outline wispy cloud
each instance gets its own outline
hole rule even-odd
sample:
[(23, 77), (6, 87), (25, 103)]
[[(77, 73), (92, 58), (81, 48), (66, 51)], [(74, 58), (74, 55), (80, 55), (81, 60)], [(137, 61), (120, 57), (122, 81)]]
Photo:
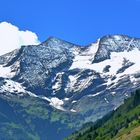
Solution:
[(2, 55), (11, 51), (15, 49), (20, 48), (21, 45), (35, 45), (40, 43), (36, 34), (32, 32), (27, 30), (25, 31), (23, 31), (19, 30), (19, 28), (15, 26), (10, 23), (6, 22), (1, 22), (0, 25), (0, 55)]

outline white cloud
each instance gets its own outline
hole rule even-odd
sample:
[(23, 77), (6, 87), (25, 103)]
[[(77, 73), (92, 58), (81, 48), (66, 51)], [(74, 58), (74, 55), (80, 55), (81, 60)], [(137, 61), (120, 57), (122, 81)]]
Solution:
[(25, 31), (20, 31), (18, 27), (15, 26), (10, 23), (5, 22), (1, 22), (0, 25), (0, 55), (2, 55), (11, 51), (15, 49), (19, 48), (23, 45), (35, 45), (40, 43), (36, 34), (32, 32), (27, 30)]

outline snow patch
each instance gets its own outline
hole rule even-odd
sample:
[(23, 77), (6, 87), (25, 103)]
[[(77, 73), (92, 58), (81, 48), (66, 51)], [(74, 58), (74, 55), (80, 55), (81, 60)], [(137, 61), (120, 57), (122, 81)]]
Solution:
[(53, 90), (59, 90), (61, 86), (59, 82), (56, 82), (52, 87)]
[(55, 97), (54, 97), (50, 99), (50, 105), (57, 109), (64, 111), (66, 110), (61, 106), (65, 103), (63, 101)]
[(94, 94), (87, 95), (90, 97), (94, 97), (99, 95), (100, 93), (101, 92)]
[[(140, 67), (140, 62), (139, 64), (140, 56), (140, 52), (137, 48), (133, 50), (128, 52), (129, 51), (119, 52), (112, 52), (110, 56), (110, 59), (108, 59), (98, 63), (93, 63), (92, 65), (92, 61), (90, 59), (90, 55), (88, 55), (88, 52), (86, 56), (82, 56), (78, 55), (76, 56), (71, 67), (69, 68), (72, 69), (78, 68), (81, 69), (88, 69), (95, 70), (97, 72), (101, 73), (105, 75), (116, 75), (116, 74), (118, 70), (118, 69), (122, 67), (124, 58), (128, 60), (133, 63), (135, 64), (125, 70), (123, 73), (124, 74), (132, 74), (138, 71), (140, 71), (139, 69)], [(109, 70), (109, 72), (104, 73), (103, 70), (106, 66), (106, 65), (110, 65), (111, 66)]]
[(117, 92), (112, 92), (110, 93), (114, 96), (116, 93)]
[(74, 56), (76, 57), (74, 58), (72, 66), (71, 65), (70, 69), (80, 68), (83, 69), (87, 67), (85, 66), (90, 66), (92, 62), (92, 61), (94, 58), (99, 46), (99, 41), (98, 39), (97, 43), (90, 44), (92, 45), (84, 52), (80, 53)]
[(25, 93), (25, 89), (22, 85), (17, 82), (10, 80), (5, 80), (4, 82), (6, 83), (2, 86), (1, 87), (1, 91), (5, 92), (18, 93)]
[(31, 92), (28, 92), (28, 95), (32, 97), (36, 97), (34, 98), (40, 97), (35, 94)]
[(110, 102), (106, 99), (108, 98), (104, 98), (104, 101), (105, 99), (106, 103), (108, 103)]
[(9, 67), (5, 67), (2, 65), (0, 65), (0, 77), (7, 78), (12, 78), (15, 74), (15, 72), (12, 72), (11, 68)]
[(73, 103), (72, 104), (76, 103), (78, 101), (75, 100), (71, 102)]
[(72, 112), (75, 112), (76, 114), (77, 111), (73, 109), (69, 110)]
[(61, 89), (62, 83), (62, 74), (63, 76), (64, 72), (59, 72), (61, 73), (57, 73), (55, 78), (54, 79), (55, 82), (53, 86), (52, 87), (54, 93), (55, 95), (55, 92)]
[(68, 101), (70, 99), (68, 98), (64, 98), (64, 101)]

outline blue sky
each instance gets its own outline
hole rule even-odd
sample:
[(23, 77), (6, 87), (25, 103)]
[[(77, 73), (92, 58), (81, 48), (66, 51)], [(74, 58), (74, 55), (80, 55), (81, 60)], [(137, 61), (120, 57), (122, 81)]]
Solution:
[(22, 30), (26, 30), (27, 29), (32, 31), (36, 33), (41, 41), (45, 40), (50, 36), (55, 36), (74, 43), (82, 45), (88, 44), (95, 41), (98, 38), (104, 35), (109, 34), (125, 34), (136, 37), (140, 37), (140, 0), (0, 0), (0, 22), (5, 21), (9, 22), (18, 27)]

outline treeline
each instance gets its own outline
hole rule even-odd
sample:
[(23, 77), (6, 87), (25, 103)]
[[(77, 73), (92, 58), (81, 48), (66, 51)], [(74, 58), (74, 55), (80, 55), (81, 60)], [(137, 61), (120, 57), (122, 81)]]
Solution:
[[(133, 93), (131, 93), (131, 97), (127, 99), (124, 100), (124, 104), (114, 111), (111, 112), (104, 117), (93, 124), (94, 123), (89, 123), (85, 125), (82, 129), (74, 133), (73, 135), (66, 139), (67, 140), (112, 140), (118, 133), (121, 129), (126, 128), (132, 127), (140, 125), (140, 90), (137, 90)], [(132, 122), (136, 121), (135, 122), (135, 123)]]

